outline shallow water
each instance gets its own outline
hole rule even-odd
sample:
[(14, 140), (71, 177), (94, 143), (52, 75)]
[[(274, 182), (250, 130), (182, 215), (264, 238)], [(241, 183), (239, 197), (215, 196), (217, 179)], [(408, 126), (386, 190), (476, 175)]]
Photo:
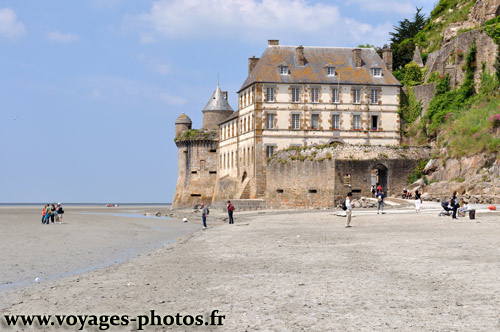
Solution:
[(3, 230), (0, 234), (0, 267), (0, 293), (7, 290), (45, 282), (98, 269), (127, 261), (140, 255), (152, 252), (181, 238), (200, 228), (199, 224), (185, 223), (167, 216), (144, 216), (145, 211), (151, 213), (151, 209), (117, 209), (110, 214), (103, 208), (89, 208), (85, 207), (67, 208), (62, 224), (41, 225), (39, 209), (23, 207), (17, 208), (0, 207), (0, 226)]

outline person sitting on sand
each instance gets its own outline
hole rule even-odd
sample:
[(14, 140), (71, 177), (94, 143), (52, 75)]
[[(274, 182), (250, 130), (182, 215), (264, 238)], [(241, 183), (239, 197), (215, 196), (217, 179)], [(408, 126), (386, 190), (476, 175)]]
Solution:
[(463, 217), (465, 217), (466, 213), (470, 211), (470, 206), (467, 202), (462, 199), (461, 200), (461, 206), (458, 210), (458, 216)]

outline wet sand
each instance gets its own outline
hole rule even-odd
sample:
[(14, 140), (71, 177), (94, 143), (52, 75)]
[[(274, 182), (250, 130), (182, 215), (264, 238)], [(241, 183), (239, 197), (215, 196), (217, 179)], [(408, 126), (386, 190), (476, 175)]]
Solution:
[[(386, 215), (376, 215), (373, 210), (355, 210), (351, 228), (344, 228), (345, 218), (334, 216), (334, 211), (268, 212), (236, 213), (236, 225), (221, 224), (225, 215), (217, 211), (210, 214), (209, 222), (218, 224), (204, 231), (200, 230), (176, 244), (113, 266), (5, 292), (0, 307), (1, 313), (60, 314), (113, 314), (143, 315), (154, 309), (158, 315), (174, 314), (207, 314), (216, 309), (226, 316), (223, 327), (145, 327), (146, 331), (176, 330), (181, 331), (465, 331), (500, 331), (500, 214), (479, 212), (475, 221), (463, 218), (457, 221), (437, 216), (438, 209), (417, 214), (411, 211), (390, 210)], [(131, 325), (116, 330), (135, 331), (135, 327)], [(47, 261), (59, 259), (56, 251)], [(52, 232), (42, 238), (53, 239)], [(119, 232), (118, 228), (110, 228), (111, 232)]]
[[(159, 248), (187, 235), (199, 226), (170, 218), (143, 217), (143, 213), (161, 211), (168, 214), (171, 210), (166, 207), (153, 207), (131, 206), (117, 208), (66, 206), (62, 224), (41, 225), (41, 207), (0, 207), (0, 225), (2, 229), (0, 233), (0, 265), (2, 269), (0, 276), (0, 290), (30, 284), (38, 277), (42, 282), (115, 264)], [(135, 217), (114, 216), (116, 214)]]

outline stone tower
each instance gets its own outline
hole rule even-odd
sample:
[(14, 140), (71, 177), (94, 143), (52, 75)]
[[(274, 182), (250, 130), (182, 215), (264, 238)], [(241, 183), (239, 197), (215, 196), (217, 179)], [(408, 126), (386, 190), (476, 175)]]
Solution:
[(203, 110), (203, 122), (202, 129), (214, 130), (218, 130), (218, 126), (220, 122), (221, 122), (234, 112), (227, 100), (227, 92), (220, 89), (219, 85), (217, 85), (216, 89)]
[(191, 129), (192, 127), (192, 122), (190, 118), (184, 113), (183, 113), (176, 119), (175, 124), (175, 137), (179, 137), (181, 135), (186, 131)]
[(227, 94), (221, 91), (218, 84), (216, 89), (203, 110), (203, 124), (202, 129), (192, 129), (192, 123), (188, 116), (183, 114), (178, 117), (175, 122), (175, 131), (176, 135), (175, 142), (178, 148), (178, 178), (175, 193), (172, 202), (172, 208), (183, 208), (192, 207), (201, 203), (211, 205), (217, 178), (218, 162), (217, 153), (219, 141), (218, 131), (218, 124), (233, 113), (232, 109), (227, 100)]

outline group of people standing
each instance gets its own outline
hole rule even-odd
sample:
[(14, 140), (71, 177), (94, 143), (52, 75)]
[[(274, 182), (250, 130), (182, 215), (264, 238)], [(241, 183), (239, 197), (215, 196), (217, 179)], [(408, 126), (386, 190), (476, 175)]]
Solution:
[[(202, 217), (203, 229), (206, 229), (207, 227), (206, 221), (210, 211), (209, 211), (208, 207), (204, 205), (205, 204), (201, 202), (200, 207), (202, 211)], [(234, 224), (234, 222), (233, 213), (235, 209), (233, 204), (231, 204), (230, 199), (229, 201), (228, 199), (226, 208), (228, 213), (229, 219), (229, 224)]]
[(64, 210), (60, 203), (54, 203), (50, 204), (46, 204), (43, 209), (42, 212), (42, 224), (47, 224), (47, 226), (50, 222), (54, 223), (58, 223), (61, 224), (63, 218)]

